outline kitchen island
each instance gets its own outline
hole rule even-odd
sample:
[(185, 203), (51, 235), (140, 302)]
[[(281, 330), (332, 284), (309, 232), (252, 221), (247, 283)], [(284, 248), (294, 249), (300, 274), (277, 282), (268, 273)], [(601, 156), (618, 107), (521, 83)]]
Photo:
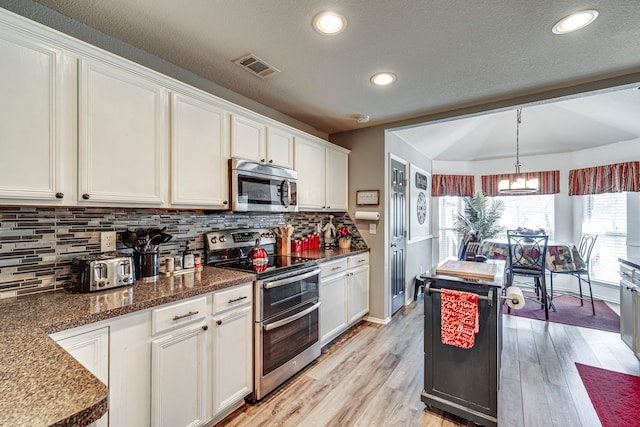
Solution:
[[(496, 260), (479, 263), (456, 260), (445, 262), (422, 277), (424, 284), (424, 389), (420, 398), (426, 404), (486, 426), (497, 426), (499, 381), (502, 331), (500, 294), (503, 284), (505, 262)], [(491, 266), (491, 278), (478, 279), (469, 277), (475, 272), (486, 277), (484, 270), (488, 271)], [(445, 292), (463, 292), (461, 296), (445, 296)], [(470, 296), (477, 296), (475, 302), (465, 300)], [(479, 328), (474, 332), (470, 325), (470, 321)], [(458, 334), (464, 327), (468, 334)], [(459, 318), (458, 313), (463, 313), (464, 318)]]

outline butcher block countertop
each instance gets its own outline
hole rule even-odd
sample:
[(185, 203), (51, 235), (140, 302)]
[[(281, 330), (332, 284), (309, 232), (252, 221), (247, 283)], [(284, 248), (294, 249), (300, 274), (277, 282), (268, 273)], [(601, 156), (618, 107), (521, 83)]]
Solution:
[(84, 426), (98, 419), (107, 411), (108, 399), (108, 388), (51, 339), (49, 334), (169, 303), (252, 281), (256, 275), (247, 273), (204, 266), (203, 271), (170, 277), (160, 276), (156, 282), (137, 281), (135, 285), (86, 294), (71, 294), (64, 290), (8, 299), (0, 301), (0, 426)]
[[(0, 426), (84, 426), (100, 418), (108, 409), (108, 388), (51, 339), (48, 335), (73, 328), (105, 320), (252, 281), (256, 275), (248, 273), (205, 266), (203, 271), (175, 276), (161, 276), (154, 282), (137, 281), (135, 285), (86, 294), (72, 294), (66, 291), (58, 291), (0, 300), (0, 418)], [(365, 252), (369, 250), (332, 249), (328, 250), (303, 251), (302, 255), (320, 262)]]

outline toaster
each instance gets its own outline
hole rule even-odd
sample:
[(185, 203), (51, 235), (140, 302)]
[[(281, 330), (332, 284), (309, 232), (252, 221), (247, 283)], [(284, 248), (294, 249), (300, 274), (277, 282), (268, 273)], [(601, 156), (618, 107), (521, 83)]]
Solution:
[(114, 288), (122, 286), (131, 285), (135, 284), (135, 274), (133, 260), (131, 256), (112, 256), (100, 255), (96, 256), (81, 257), (73, 259), (71, 266), (71, 278), (75, 291), (84, 293)]

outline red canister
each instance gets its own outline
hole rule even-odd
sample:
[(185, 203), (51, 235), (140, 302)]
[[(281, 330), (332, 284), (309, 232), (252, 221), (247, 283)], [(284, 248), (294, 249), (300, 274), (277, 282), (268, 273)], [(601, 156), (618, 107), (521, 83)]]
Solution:
[(302, 240), (302, 250), (309, 250), (309, 239), (307, 237), (303, 237)]
[(302, 249), (302, 243), (300, 239), (296, 239), (291, 241), (291, 251), (294, 252), (300, 252)]

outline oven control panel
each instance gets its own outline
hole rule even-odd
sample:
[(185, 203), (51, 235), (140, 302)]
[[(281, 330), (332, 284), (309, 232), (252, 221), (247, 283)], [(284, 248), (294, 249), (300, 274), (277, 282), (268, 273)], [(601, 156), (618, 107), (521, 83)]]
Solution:
[(252, 246), (256, 240), (260, 239), (260, 245), (275, 244), (276, 240), (276, 236), (272, 229), (237, 229), (235, 230), (223, 230), (211, 232), (206, 234), (207, 246), (209, 250), (218, 250)]

